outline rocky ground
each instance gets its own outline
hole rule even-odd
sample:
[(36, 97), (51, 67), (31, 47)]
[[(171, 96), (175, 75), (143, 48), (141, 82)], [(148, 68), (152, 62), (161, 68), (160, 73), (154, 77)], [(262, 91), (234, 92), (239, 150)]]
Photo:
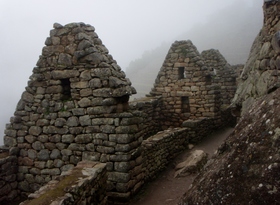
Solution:
[[(183, 161), (189, 155), (190, 151), (187, 150), (172, 161), (169, 165), (166, 170), (161, 173), (156, 179), (144, 187), (140, 192), (130, 204), (133, 205), (173, 205), (178, 203), (183, 195), (187, 190), (189, 186), (195, 178), (195, 175), (191, 175), (186, 177), (174, 178), (175, 171), (174, 169), (177, 164)], [(210, 158), (214, 153), (215, 151), (228, 135), (232, 132), (233, 128), (226, 128), (216, 132), (212, 134), (206, 139), (203, 140), (200, 144), (195, 146), (193, 149), (197, 149), (204, 150)]]
[(186, 194), (181, 204), (186, 204), (190, 205), (195, 204), (246, 204), (255, 205), (263, 204), (272, 205), (280, 204), (280, 177), (279, 173), (280, 165), (280, 114), (280, 89), (277, 90), (258, 100), (252, 105), (250, 109), (246, 111), (239, 121), (234, 130), (220, 147), (214, 158), (209, 161), (207, 165), (194, 181), (192, 188)]

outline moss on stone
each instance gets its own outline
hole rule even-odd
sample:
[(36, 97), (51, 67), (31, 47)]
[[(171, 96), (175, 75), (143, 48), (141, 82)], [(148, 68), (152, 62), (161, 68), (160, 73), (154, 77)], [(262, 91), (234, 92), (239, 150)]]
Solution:
[(64, 191), (68, 188), (69, 188), (76, 183), (79, 178), (83, 177), (83, 175), (80, 169), (78, 170), (73, 170), (73, 172), (69, 175), (65, 176), (56, 184), (55, 188), (49, 190), (43, 194), (39, 197), (31, 200), (24, 204), (25, 205), (48, 205), (52, 203), (55, 200), (60, 197), (63, 197), (69, 191)]

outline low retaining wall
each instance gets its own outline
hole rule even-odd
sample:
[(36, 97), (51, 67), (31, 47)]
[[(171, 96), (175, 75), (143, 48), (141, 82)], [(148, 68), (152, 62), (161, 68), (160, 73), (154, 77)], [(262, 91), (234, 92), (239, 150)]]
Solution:
[(9, 151), (4, 149), (0, 149), (0, 204), (16, 199), (18, 196), (18, 190), (17, 188), (18, 184), (17, 179), (18, 165), (18, 161), (16, 156), (9, 156)]
[(150, 137), (142, 142), (142, 148), (143, 164), (144, 180), (147, 181), (147, 180), (155, 177), (159, 171), (163, 170), (170, 161), (172, 159), (182, 151), (185, 150), (189, 141), (188, 132), (188, 128), (175, 128), (162, 131), (157, 133), (157, 134)]
[(219, 127), (219, 125), (217, 125), (216, 120), (212, 118), (203, 118), (205, 119), (197, 120), (187, 120), (183, 122), (182, 127), (189, 128), (189, 130), (190, 142), (196, 144), (200, 142), (203, 138), (212, 133), (215, 129)]
[(103, 205), (107, 205), (106, 186), (107, 177), (106, 168), (106, 164), (95, 162), (83, 161), (78, 163), (76, 167), (66, 172), (56, 179), (49, 182), (44, 186), (34, 193), (29, 195), (29, 199), (19, 204), (21, 205), (61, 205), (84, 204)]

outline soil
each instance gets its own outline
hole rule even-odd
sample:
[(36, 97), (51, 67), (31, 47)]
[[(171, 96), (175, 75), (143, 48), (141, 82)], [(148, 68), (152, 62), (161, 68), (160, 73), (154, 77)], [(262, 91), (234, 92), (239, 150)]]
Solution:
[[(148, 184), (144, 186), (140, 192), (135, 197), (131, 202), (130, 205), (173, 205), (177, 204), (184, 193), (186, 193), (189, 187), (194, 179), (196, 175), (192, 175), (184, 177), (178, 178), (174, 178), (175, 173), (174, 168), (177, 164), (185, 160), (189, 154), (190, 150), (187, 150), (181, 154), (173, 160), (163, 172), (159, 174), (157, 178)], [(224, 128), (211, 134), (200, 143), (192, 149), (200, 149), (207, 153), (210, 159), (218, 147), (226, 138), (233, 130), (233, 128), (228, 128)]]

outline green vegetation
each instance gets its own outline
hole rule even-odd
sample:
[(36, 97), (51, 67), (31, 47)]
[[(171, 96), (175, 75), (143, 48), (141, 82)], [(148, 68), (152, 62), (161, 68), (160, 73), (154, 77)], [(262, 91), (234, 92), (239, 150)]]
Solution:
[(66, 176), (59, 182), (58, 183), (54, 189), (51, 189), (49, 190), (45, 193), (40, 196), (40, 197), (34, 199), (24, 204), (27, 205), (48, 205), (50, 204), (59, 197), (65, 196), (64, 195), (68, 192), (64, 191), (69, 187), (69, 188), (76, 183), (79, 178), (84, 176), (83, 175), (81, 171), (82, 170), (73, 170), (73, 171), (70, 176)]

